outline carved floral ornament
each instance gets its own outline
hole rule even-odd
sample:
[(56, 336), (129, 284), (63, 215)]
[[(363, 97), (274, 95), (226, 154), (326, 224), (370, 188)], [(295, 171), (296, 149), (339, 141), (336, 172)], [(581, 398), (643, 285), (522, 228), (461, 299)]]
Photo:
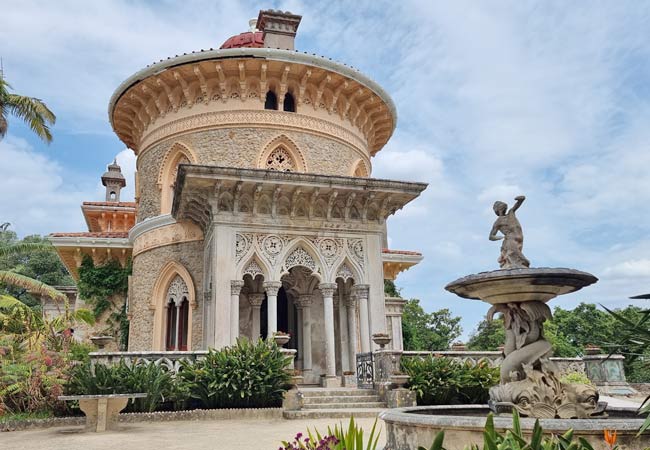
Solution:
[(187, 286), (183, 279), (177, 274), (170, 284), (167, 294), (168, 303), (173, 303), (177, 306), (181, 305), (182, 301), (188, 299), (189, 295), (189, 291)]
[(111, 112), (113, 126), (120, 138), (133, 149), (146, 148), (145, 139), (140, 139), (157, 123), (168, 115), (178, 113), (180, 109), (200, 108), (204, 110), (212, 102), (217, 102), (232, 110), (262, 108), (266, 93), (272, 86), (280, 102), (288, 92), (294, 96), (300, 114), (307, 117), (321, 109), (331, 116), (332, 122), (340, 122), (370, 143), (373, 153), (379, 150), (393, 133), (394, 121), (390, 109), (382, 98), (369, 88), (357, 81), (326, 69), (282, 61), (249, 59), (243, 60), (230, 59), (224, 60), (215, 59), (179, 65), (173, 68), (164, 69), (147, 77), (121, 92)]

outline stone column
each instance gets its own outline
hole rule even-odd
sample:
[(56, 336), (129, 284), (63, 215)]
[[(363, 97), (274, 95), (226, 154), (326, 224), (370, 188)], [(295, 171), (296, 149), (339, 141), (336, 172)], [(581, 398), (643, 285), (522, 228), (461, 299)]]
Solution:
[(174, 343), (173, 350), (178, 351), (179, 349), (180, 333), (179, 331), (181, 306), (180, 303), (174, 307), (176, 307), (176, 326), (174, 332)]
[(348, 347), (349, 336), (347, 322), (347, 315), (344, 289), (339, 289), (338, 311), (339, 315), (340, 349), (341, 366), (342, 372), (350, 371)]
[(241, 290), (244, 285), (244, 280), (232, 280), (231, 283), (231, 318), (230, 322), (231, 332), (231, 344), (236, 344), (236, 342), (239, 337), (239, 297)]
[(299, 356), (296, 361), (300, 363), (301, 370), (303, 367), (302, 363), (303, 359), (303, 333), (302, 329), (303, 317), (303, 307), (298, 304), (298, 300), (294, 298), (294, 304), (296, 308), (296, 320), (297, 326), (295, 335), (296, 337), (296, 349), (298, 350)]
[(323, 297), (324, 307), (324, 317), (326, 353), (326, 378), (336, 378), (336, 373), (335, 342), (334, 327), (333, 294), (338, 285), (331, 283), (322, 283), (318, 285)]
[(359, 303), (360, 317), (360, 325), (361, 347), (361, 352), (367, 352), (371, 351), (370, 342), (370, 334), (368, 305), (369, 285), (357, 285), (355, 288), (355, 292)]
[(348, 328), (349, 336), (349, 365), (356, 373), (357, 332), (357, 322), (356, 307), (357, 301), (356, 296), (353, 294), (346, 299)]
[(260, 336), (260, 320), (261, 322), (260, 315), (261, 306), (264, 299), (264, 293), (253, 293), (248, 295), (248, 300), (252, 308), (252, 316), (251, 339), (255, 342)]
[(264, 282), (263, 286), (266, 291), (267, 297), (267, 339), (272, 338), (277, 331), (277, 295), (278, 291), (281, 286), (281, 282), (277, 281), (271, 281), (269, 282)]
[(298, 299), (297, 303), (301, 320), (300, 323), (302, 327), (301, 347), (300, 348), (302, 359), (302, 371), (311, 370), (312, 366), (311, 330), (311, 314), (312, 294), (301, 294)]

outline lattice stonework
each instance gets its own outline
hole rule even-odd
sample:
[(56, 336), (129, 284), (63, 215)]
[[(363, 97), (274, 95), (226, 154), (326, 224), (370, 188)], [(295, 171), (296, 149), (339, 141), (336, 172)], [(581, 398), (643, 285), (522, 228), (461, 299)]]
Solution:
[(186, 284), (184, 280), (177, 274), (170, 284), (168, 289), (167, 296), (168, 300), (178, 305), (182, 302), (185, 297), (186, 300), (189, 296), (189, 292)]
[(311, 255), (305, 251), (302, 247), (298, 247), (288, 256), (285, 263), (285, 267), (287, 271), (293, 267), (297, 266), (301, 266), (306, 267), (314, 271), (316, 270), (316, 264), (314, 260)]
[(340, 278), (344, 280), (345, 281), (348, 279), (353, 279), (354, 275), (352, 271), (348, 265), (344, 263), (345, 264), (341, 265), (336, 274), (336, 278)]
[(259, 265), (255, 260), (252, 260), (248, 265), (244, 271), (244, 274), (250, 274), (253, 279), (258, 275), (263, 275), (263, 271)]
[(273, 150), (269, 155), (266, 162), (266, 169), (271, 170), (286, 172), (296, 172), (296, 165), (290, 153), (284, 148), (284, 147), (280, 146)]

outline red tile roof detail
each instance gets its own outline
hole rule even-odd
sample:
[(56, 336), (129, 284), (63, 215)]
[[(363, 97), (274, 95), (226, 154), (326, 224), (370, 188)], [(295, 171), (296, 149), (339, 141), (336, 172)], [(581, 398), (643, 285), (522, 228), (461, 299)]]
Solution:
[(101, 206), (116, 207), (131, 208), (135, 208), (137, 203), (133, 202), (83, 202), (84, 207), (85, 206)]
[(264, 47), (263, 32), (259, 31), (254, 33), (249, 31), (231, 37), (224, 42), (220, 48), (220, 49), (239, 48), (260, 48)]
[(76, 237), (99, 238), (128, 238), (128, 232), (73, 232), (69, 233), (53, 233), (49, 235), (52, 237)]
[(418, 252), (413, 251), (397, 250), (393, 250), (385, 248), (383, 250), (382, 248), (382, 253), (392, 254), (413, 255), (418, 256), (422, 256), (422, 254)]

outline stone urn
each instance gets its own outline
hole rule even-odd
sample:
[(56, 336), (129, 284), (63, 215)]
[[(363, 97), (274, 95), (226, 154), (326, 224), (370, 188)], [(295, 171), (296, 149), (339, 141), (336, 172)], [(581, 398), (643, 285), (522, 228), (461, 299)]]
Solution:
[(107, 336), (103, 335), (105, 336), (94, 336), (90, 337), (91, 342), (98, 347), (99, 351), (103, 352), (106, 345), (107, 345), (114, 340), (114, 336)]
[(384, 350), (385, 346), (389, 343), (390, 343), (391, 339), (386, 333), (377, 333), (372, 335), (372, 339), (375, 344), (379, 345), (381, 350)]
[(277, 333), (273, 335), (274, 342), (275, 341), (278, 346), (283, 347), (290, 341), (291, 337), (289, 334), (281, 333), (282, 334)]
[(600, 347), (590, 344), (591, 345), (587, 345), (584, 350), (586, 355), (598, 355), (602, 353), (602, 351)]
[(396, 389), (403, 389), (404, 387), (408, 382), (410, 378), (410, 376), (406, 374), (394, 374), (390, 376), (390, 380), (392, 384), (396, 386)]

